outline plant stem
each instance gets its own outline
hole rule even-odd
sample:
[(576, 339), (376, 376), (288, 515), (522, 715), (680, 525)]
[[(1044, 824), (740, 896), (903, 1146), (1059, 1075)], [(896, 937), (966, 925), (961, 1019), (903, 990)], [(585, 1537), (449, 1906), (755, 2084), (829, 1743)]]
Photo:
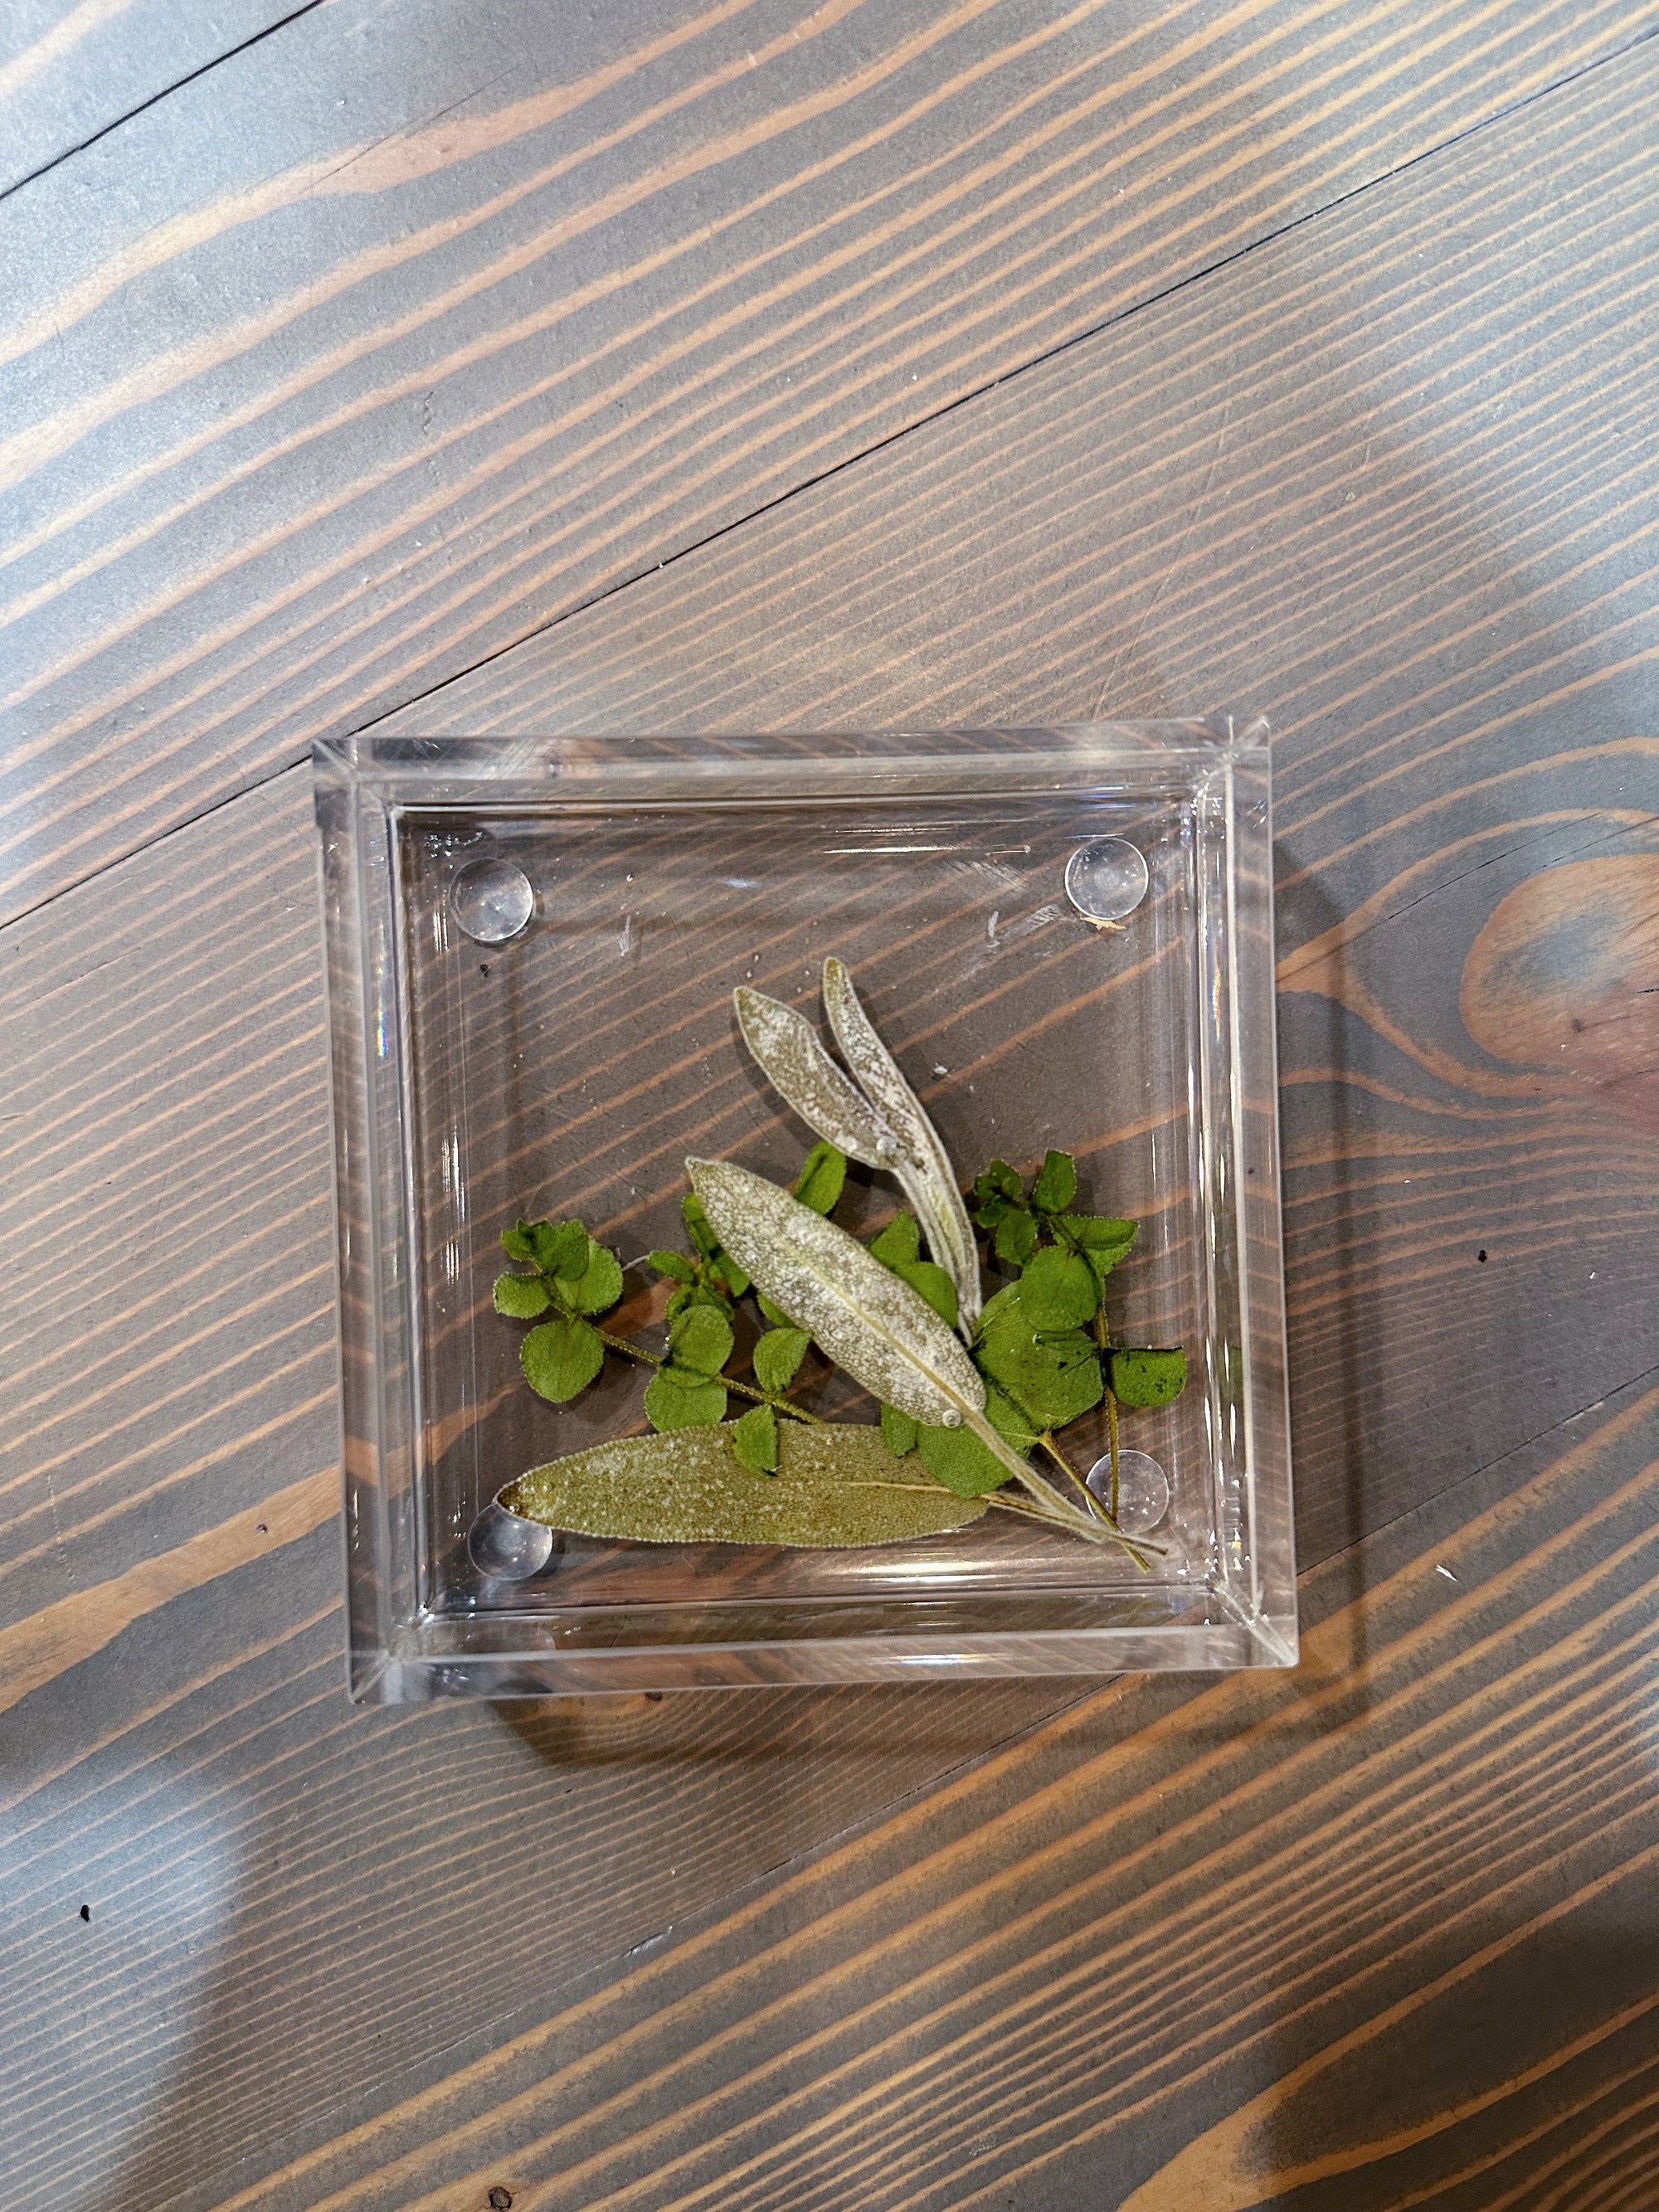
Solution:
[(1145, 1571), (1147, 1560), (1119, 1531), (1076, 1507), (1013, 1450), (981, 1412), (964, 1407), (964, 1419), (975, 1436), (1016, 1478), (1036, 1503), (1038, 1516), (1095, 1543), (1118, 1543)]
[(1115, 1394), (1109, 1387), (1109, 1368), (1107, 1358), (1110, 1349), (1109, 1332), (1107, 1325), (1103, 1300), (1096, 1315), (1096, 1335), (1102, 1356), (1103, 1377), (1106, 1385), (1104, 1393), (1107, 1414), (1110, 1472), (1111, 1518), (1115, 1523), (1119, 1516), (1120, 1490), (1118, 1407)]
[[(807, 1425), (822, 1425), (821, 1418), (779, 1397), (773, 1397), (754, 1387), (722, 1375), (709, 1379), (721, 1381), (728, 1390), (756, 1402), (772, 1406), (775, 1411)], [(606, 1346), (657, 1370), (667, 1364), (664, 1358), (595, 1325), (597, 1333)]]

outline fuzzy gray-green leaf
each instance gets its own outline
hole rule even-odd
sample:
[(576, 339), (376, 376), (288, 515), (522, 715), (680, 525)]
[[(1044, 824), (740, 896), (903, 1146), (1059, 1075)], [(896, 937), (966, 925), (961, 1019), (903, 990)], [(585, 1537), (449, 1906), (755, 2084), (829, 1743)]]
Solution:
[(785, 1101), (817, 1134), (848, 1156), (870, 1166), (886, 1164), (882, 1146), (891, 1148), (893, 1139), (876, 1111), (832, 1060), (807, 1019), (796, 1010), (748, 987), (739, 987), (732, 994), (740, 1031), (757, 1063)]
[(770, 1182), (732, 1164), (691, 1158), (687, 1171), (724, 1246), (734, 1254), (762, 1290), (805, 1328), (828, 1357), (873, 1395), (922, 1421), (951, 1426), (984, 1406), (984, 1383), (960, 1342), (911, 1287), (881, 1265), (857, 1240)]
[(980, 1518), (983, 1499), (960, 1498), (922, 1476), (915, 1462), (894, 1459), (872, 1425), (835, 1425), (810, 1430), (787, 1423), (780, 1428), (778, 1474), (773, 1480), (757, 1480), (732, 1449), (733, 1425), (683, 1429), (670, 1436), (623, 1438), (532, 1470), (501, 1493), (506, 1509), (559, 1528), (599, 1538), (663, 1543), (717, 1541), (858, 1547), (941, 1534)]
[(938, 1131), (864, 1011), (844, 963), (833, 957), (825, 961), (823, 981), (825, 1011), (834, 1036), (852, 1074), (898, 1143), (898, 1154), (884, 1153), (877, 1164), (891, 1169), (912, 1203), (933, 1260), (947, 1270), (957, 1287), (959, 1322), (964, 1335), (969, 1338), (980, 1311), (981, 1296), (976, 1244), (954, 1169)]

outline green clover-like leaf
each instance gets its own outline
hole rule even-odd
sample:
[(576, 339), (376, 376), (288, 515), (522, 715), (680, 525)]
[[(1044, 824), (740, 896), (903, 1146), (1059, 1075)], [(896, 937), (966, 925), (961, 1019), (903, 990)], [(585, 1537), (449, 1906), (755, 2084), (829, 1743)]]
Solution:
[(1092, 1319), (1102, 1297), (1099, 1282), (1085, 1257), (1054, 1245), (1036, 1252), (1025, 1267), (1018, 1285), (1019, 1307), (1034, 1328), (1049, 1329), (1077, 1328)]
[(604, 1346), (597, 1332), (585, 1320), (562, 1315), (530, 1330), (520, 1344), (520, 1363), (526, 1379), (535, 1392), (551, 1403), (563, 1403), (574, 1397), (597, 1376), (604, 1363)]
[(777, 1472), (779, 1451), (777, 1417), (771, 1405), (753, 1406), (732, 1425), (732, 1447), (739, 1462), (756, 1474), (772, 1475)]
[(1127, 1256), (1135, 1240), (1139, 1224), (1130, 1220), (1075, 1214), (1061, 1214), (1054, 1224), (1058, 1231), (1083, 1254), (1103, 1288), (1107, 1274)]
[(715, 1425), (724, 1419), (728, 1395), (724, 1382), (697, 1371), (668, 1365), (657, 1371), (646, 1389), (643, 1408), (653, 1426), (661, 1432), (682, 1428)]
[(647, 1254), (647, 1264), (660, 1275), (678, 1284), (688, 1285), (696, 1281), (697, 1270), (694, 1263), (683, 1254), (666, 1249), (655, 1249)]
[(592, 1316), (606, 1312), (620, 1300), (623, 1288), (623, 1270), (617, 1255), (589, 1237), (585, 1246), (584, 1264), (574, 1278), (559, 1278), (558, 1288), (562, 1301), (581, 1315)]
[(730, 1321), (714, 1305), (697, 1301), (689, 1305), (670, 1327), (669, 1358), (672, 1364), (706, 1377), (719, 1376), (731, 1356), (733, 1346), (733, 1333)]
[(994, 1249), (997, 1257), (1006, 1264), (1022, 1267), (1030, 1260), (1036, 1247), (1037, 1232), (1036, 1222), (1030, 1212), (1022, 1207), (1010, 1207), (1004, 1214), (994, 1231)]
[(535, 1262), (544, 1273), (574, 1280), (585, 1268), (589, 1240), (586, 1230), (580, 1220), (571, 1219), (557, 1224), (539, 1222), (527, 1225)]
[(965, 1429), (921, 1425), (918, 1446), (923, 1463), (933, 1478), (960, 1498), (972, 1498), (984, 1495), (1002, 1486), (1010, 1479), (1008, 1469), (975, 1434)]
[(921, 1258), (921, 1241), (919, 1224), (912, 1212), (907, 1209), (900, 1211), (868, 1246), (872, 1255), (895, 1273)]
[(999, 1314), (983, 1332), (975, 1354), (981, 1371), (1038, 1422), (1049, 1428), (1064, 1425), (1099, 1402), (1104, 1389), (1097, 1351), (1080, 1330), (1036, 1331), (1017, 1304)]
[(750, 1276), (720, 1246), (700, 1200), (692, 1193), (682, 1199), (682, 1214), (693, 1243), (706, 1266), (718, 1273), (732, 1298), (742, 1297), (750, 1286)]
[(887, 1447), (896, 1457), (903, 1457), (916, 1448), (920, 1433), (920, 1425), (912, 1417), (889, 1405), (882, 1405), (880, 1417), (881, 1434)]
[(794, 1324), (791, 1317), (765, 1294), (757, 1291), (757, 1303), (763, 1316), (769, 1323), (780, 1328), (793, 1328)]
[(752, 1357), (754, 1373), (760, 1388), (770, 1395), (781, 1395), (793, 1380), (811, 1341), (806, 1332), (786, 1327), (769, 1330), (757, 1339)]
[(956, 1285), (945, 1269), (932, 1261), (918, 1261), (894, 1269), (952, 1329), (957, 1320), (958, 1301)]
[(1072, 1155), (1049, 1148), (1035, 1180), (1031, 1194), (1031, 1204), (1044, 1213), (1061, 1213), (1073, 1203), (1077, 1190), (1077, 1173)]
[(812, 1146), (792, 1193), (800, 1202), (822, 1215), (829, 1216), (842, 1193), (848, 1162), (846, 1155), (825, 1139)]
[(988, 1386), (985, 1412), (987, 1418), (1005, 1440), (1020, 1452), (1028, 1455), (1040, 1440), (1040, 1431), (1026, 1411), (994, 1384)]
[(550, 1293), (539, 1275), (523, 1275), (504, 1273), (495, 1280), (494, 1304), (495, 1311), (512, 1319), (532, 1319), (544, 1311), (550, 1303)]
[(1111, 1389), (1123, 1406), (1139, 1408), (1160, 1407), (1170, 1403), (1181, 1394), (1187, 1378), (1187, 1360), (1184, 1350), (1177, 1349), (1114, 1349), (1109, 1355)]
[(512, 1228), (501, 1232), (500, 1242), (509, 1257), (521, 1263), (533, 1263), (536, 1256), (529, 1224), (520, 1220)]

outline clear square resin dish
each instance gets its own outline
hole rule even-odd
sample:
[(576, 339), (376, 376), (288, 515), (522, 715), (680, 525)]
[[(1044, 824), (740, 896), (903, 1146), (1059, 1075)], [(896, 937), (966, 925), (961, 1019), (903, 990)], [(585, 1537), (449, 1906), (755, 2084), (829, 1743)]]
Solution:
[[(374, 1701), (864, 1680), (1292, 1664), (1297, 1648), (1278, 1175), (1268, 757), (1266, 727), (1222, 721), (855, 735), (341, 740), (316, 746), (333, 1054), (351, 1694)], [(812, 1138), (744, 1049), (732, 1003), (738, 985), (799, 1009), (823, 1035), (819, 981), (827, 957), (846, 963), (872, 1023), (930, 1116), (963, 1186), (995, 1158), (1030, 1176), (1052, 1147), (1075, 1156), (1079, 1210), (1139, 1221), (1139, 1238), (1104, 1284), (1113, 1344), (1185, 1348), (1188, 1382), (1175, 1401), (1121, 1413), (1120, 1516), (1143, 1546), (1137, 1558), (1008, 1510), (905, 1541), (836, 1547), (556, 1536), (540, 1570), (515, 1578), (472, 1539), (501, 1490), (530, 1468), (646, 1430), (642, 1368), (617, 1357), (568, 1405), (538, 1398), (520, 1370), (525, 1327), (494, 1310), (503, 1230), (578, 1217), (623, 1263), (621, 1298), (604, 1326), (661, 1350), (669, 1282), (645, 1263), (653, 1248), (684, 1246), (687, 1157), (736, 1164), (787, 1188)], [(834, 1422), (873, 1423), (876, 1402), (815, 1354), (789, 1391), (797, 1409)], [(866, 1242), (902, 1200), (881, 1166), (851, 1166), (835, 1220)], [(1065, 1428), (1064, 1458), (1079, 1474), (1109, 1457), (1106, 1401)]]

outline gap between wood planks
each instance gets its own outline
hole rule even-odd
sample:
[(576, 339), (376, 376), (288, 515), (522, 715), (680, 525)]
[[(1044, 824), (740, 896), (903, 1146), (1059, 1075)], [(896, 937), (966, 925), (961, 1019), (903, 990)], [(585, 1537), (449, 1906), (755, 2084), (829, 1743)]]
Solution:
[(82, 153), (164, 100), (322, 6), (325, 0), (302, 0), (301, 5), (152, 94), (0, 191), (0, 204)]
[[(518, 648), (709, 546), (1026, 374), (1083, 345), (1376, 190), (1626, 57), (1659, 36), (1656, 24), (1607, 53), (1566, 72), (1550, 84), (1493, 110), (1490, 115), (1233, 251), (1060, 341), (835, 463), (680, 548), (633, 571), (387, 709), (340, 735), (356, 736), (442, 691)], [(0, 194), (1, 200), (188, 84), (314, 10), (323, 0), (307, 0), (294, 12), (186, 76)], [(174, 823), (134, 850), (141, 853), (305, 764), (309, 747)], [(40, 912), (63, 893), (55, 891), (12, 916), (6, 927)], [(94, 869), (87, 882), (136, 855), (124, 853)]]

